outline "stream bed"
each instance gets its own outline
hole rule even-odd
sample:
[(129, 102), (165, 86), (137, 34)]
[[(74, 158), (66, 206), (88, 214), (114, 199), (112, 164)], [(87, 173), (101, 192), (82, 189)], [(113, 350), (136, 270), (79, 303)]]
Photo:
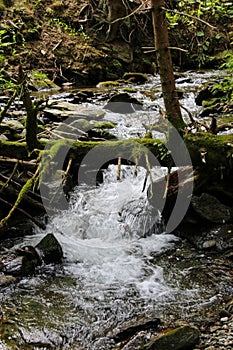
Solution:
[[(164, 233), (161, 224), (159, 214), (153, 212), (147, 202), (147, 191), (142, 191), (147, 170), (140, 166), (135, 177), (133, 166), (121, 166), (121, 180), (117, 181), (117, 166), (111, 165), (103, 172), (104, 182), (98, 186), (81, 185), (72, 192), (68, 209), (51, 216), (45, 231), (35, 228), (33, 234), (26, 237), (18, 245), (35, 245), (48, 233), (53, 233), (61, 244), (64, 252), (64, 262), (60, 265), (41, 266), (34, 276), (25, 277), (17, 284), (1, 290), (0, 294), (1, 308), (0, 349), (81, 349), (92, 350), (111, 349), (115, 346), (110, 334), (120, 324), (130, 320), (144, 318), (159, 318), (168, 322), (178, 319), (187, 320), (199, 324), (211, 310), (216, 310), (224, 297), (232, 295), (232, 268), (223, 256), (214, 254), (207, 250), (199, 251), (176, 235)], [(121, 115), (107, 112), (104, 118), (117, 124), (110, 132), (119, 138), (129, 138), (145, 133), (145, 125), (153, 125), (151, 118), (157, 114), (162, 105), (161, 93), (156, 76), (147, 84), (134, 86), (134, 97), (143, 101), (149, 112), (138, 112), (141, 117), (135, 119), (135, 115)], [(186, 76), (177, 80), (177, 84), (184, 92), (182, 103), (190, 112), (198, 114), (201, 108), (195, 105), (195, 94), (198, 87), (210, 78), (215, 79), (214, 73), (190, 73)], [(158, 179), (163, 173), (164, 169), (153, 168), (154, 176)], [(93, 102), (94, 108), (101, 109), (103, 104), (98, 97)], [(66, 93), (50, 97), (54, 99), (61, 98), (66, 99)], [(155, 225), (154, 231), (147, 235), (148, 227)], [(162, 136), (155, 131), (154, 137)]]

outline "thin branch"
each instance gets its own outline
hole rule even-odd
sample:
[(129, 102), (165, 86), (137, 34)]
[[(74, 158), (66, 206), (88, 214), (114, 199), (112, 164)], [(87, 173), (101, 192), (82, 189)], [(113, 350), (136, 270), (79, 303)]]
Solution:
[[(17, 206), (16, 210), (21, 213), (25, 215), (26, 216), (40, 228), (44, 230), (46, 229), (46, 225), (42, 222), (38, 220), (34, 217), (32, 216), (24, 210), (18, 207)], [(11, 207), (15, 206), (2, 198), (0, 198), (0, 201), (6, 205), (7, 205)]]
[(144, 7), (147, 2), (148, 4), (148, 0), (147, 0), (143, 3), (132, 12), (128, 15), (124, 17), (118, 18), (111, 22), (109, 22), (109, 24), (113, 24), (118, 22), (129, 18), (134, 15), (140, 11), (140, 9)]
[(117, 176), (117, 180), (118, 182), (121, 178), (121, 157), (118, 157), (118, 163)]
[(175, 10), (170, 9), (162, 7), (161, 9), (167, 12), (171, 12), (177, 14), (191, 18), (197, 21), (201, 22), (206, 25), (210, 27), (212, 29), (217, 29), (216, 27), (201, 19), (195, 16), (190, 15), (186, 13)]
[(6, 105), (3, 109), (4, 110), (0, 111), (0, 124), (2, 121), (6, 116), (7, 112), (10, 107), (12, 103), (15, 99), (16, 96), (18, 92), (18, 88), (16, 88), (13, 94), (9, 99)]

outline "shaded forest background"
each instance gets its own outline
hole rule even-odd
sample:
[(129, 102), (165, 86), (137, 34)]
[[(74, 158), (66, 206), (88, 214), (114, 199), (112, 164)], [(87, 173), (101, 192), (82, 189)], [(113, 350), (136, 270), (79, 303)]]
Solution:
[[(58, 85), (68, 82), (89, 86), (105, 80), (112, 80), (120, 78), (125, 71), (137, 71), (149, 73), (153, 73), (157, 71), (153, 39), (153, 30), (150, 1), (132, 0), (110, 0), (50, 1), (41, 0), (29, 1), (21, 1), (0, 0), (0, 85), (3, 89), (9, 87), (16, 79), (17, 74), (16, 67), (21, 63), (25, 70), (29, 72), (36, 70), (42, 71)], [(226, 63), (226, 57), (232, 62), (231, 44), (233, 39), (232, 16), (232, 3), (228, 1), (208, 0), (203, 1), (185, 0), (166, 0), (170, 44), (172, 48), (173, 63), (181, 69), (208, 68), (217, 68)], [(117, 17), (124, 17), (123, 21), (117, 21)]]

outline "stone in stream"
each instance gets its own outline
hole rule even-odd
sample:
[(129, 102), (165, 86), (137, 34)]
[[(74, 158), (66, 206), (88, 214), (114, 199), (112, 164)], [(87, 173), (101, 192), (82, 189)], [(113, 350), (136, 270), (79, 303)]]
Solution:
[(16, 277), (9, 275), (0, 274), (0, 288), (3, 288), (8, 286), (13, 283), (15, 283), (19, 280)]
[(53, 263), (61, 263), (63, 257), (63, 253), (62, 248), (60, 244), (56, 238), (52, 233), (49, 233), (37, 244), (35, 248), (41, 258), (46, 264)]
[(186, 326), (179, 327), (173, 330), (171, 330), (165, 333), (160, 334), (153, 339), (142, 347), (141, 349), (146, 350), (171, 350), (169, 349), (176, 350), (189, 350), (193, 349), (195, 345), (199, 343), (200, 332), (196, 327), (185, 325)]
[(78, 105), (80, 104), (75, 104), (65, 101), (52, 101), (47, 108), (44, 109), (44, 117), (47, 118), (52, 121), (62, 121), (66, 119), (67, 118), (80, 118), (90, 120), (98, 120), (103, 118), (105, 114), (105, 112), (96, 108), (86, 107)]
[(134, 335), (141, 331), (148, 330), (152, 330), (157, 329), (158, 326), (161, 322), (159, 318), (152, 319), (150, 318), (139, 318), (141, 319), (132, 320), (125, 322), (108, 334), (108, 338), (109, 337), (113, 338), (115, 342), (119, 342), (124, 341), (130, 338)]
[(143, 73), (135, 72), (128, 72), (130, 73), (126, 73), (123, 75), (123, 79), (130, 82), (135, 83), (144, 83), (148, 81), (148, 75)]
[(195, 213), (202, 219), (208, 222), (215, 224), (221, 224), (229, 222), (232, 218), (232, 209), (229, 207), (223, 204), (215, 197), (206, 193), (202, 193), (200, 197), (196, 196), (193, 196), (191, 202), (191, 206)]
[(143, 105), (140, 101), (126, 93), (117, 93), (111, 97), (105, 106), (104, 109), (109, 110), (115, 113), (123, 113), (121, 114), (133, 113), (138, 110), (142, 110), (143, 106)]
[(28, 275), (33, 274), (35, 270), (35, 267), (40, 264), (40, 259), (34, 247), (30, 246), (25, 246), (27, 247), (17, 249), (13, 252), (5, 255), (1, 257), (0, 264), (0, 271), (6, 275), (12, 275), (10, 276), (20, 277)]
[(4, 255), (0, 259), (0, 287), (3, 287), (17, 281), (16, 279), (24, 276), (31, 275), (35, 272), (35, 268), (43, 262), (47, 264), (52, 263), (61, 263), (63, 256), (63, 254), (61, 246), (53, 234), (47, 234), (37, 245), (35, 248), (32, 246), (27, 246), (20, 248), (15, 249), (14, 251)]

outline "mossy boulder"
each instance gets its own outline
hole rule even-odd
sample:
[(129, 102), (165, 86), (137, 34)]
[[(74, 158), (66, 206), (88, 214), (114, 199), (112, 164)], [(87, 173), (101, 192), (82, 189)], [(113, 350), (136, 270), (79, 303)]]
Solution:
[(123, 79), (127, 81), (129, 81), (133, 83), (144, 83), (148, 81), (148, 75), (143, 73), (133, 72), (128, 72), (123, 75)]
[(30, 85), (33, 90), (37, 90), (37, 91), (41, 90), (56, 89), (56, 90), (60, 89), (54, 82), (50, 80), (44, 72), (38, 71), (32, 71), (30, 75)]
[(117, 81), (107, 81), (99, 82), (97, 85), (98, 88), (104, 88), (115, 87), (120, 85), (120, 82), (116, 80)]
[(187, 325), (180, 327), (162, 334), (156, 337), (148, 343), (141, 347), (142, 350), (166, 350), (170, 349), (175, 350), (191, 350), (199, 343), (200, 331), (195, 327)]

